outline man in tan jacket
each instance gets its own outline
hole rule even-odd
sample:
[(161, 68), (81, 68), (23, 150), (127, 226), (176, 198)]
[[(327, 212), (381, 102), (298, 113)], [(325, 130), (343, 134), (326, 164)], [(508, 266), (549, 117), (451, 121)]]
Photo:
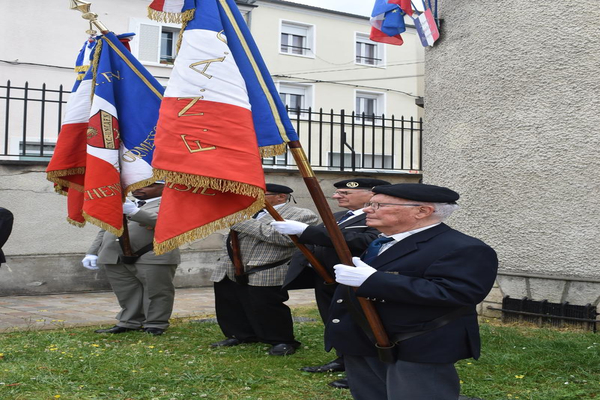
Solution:
[(116, 317), (118, 323), (111, 328), (98, 330), (94, 332), (115, 334), (131, 331), (142, 331), (154, 335), (162, 335), (169, 325), (169, 319), (172, 313), (175, 291), (173, 280), (177, 266), (180, 262), (179, 249), (157, 256), (152, 250), (154, 231), (165, 182), (159, 181), (151, 185), (134, 191), (133, 196), (138, 200), (134, 203), (128, 199), (123, 206), (123, 211), (127, 216), (129, 234), (132, 250), (139, 258), (132, 260), (124, 258), (118, 237), (101, 229), (82, 262), (84, 267), (90, 269), (98, 269), (98, 265), (104, 267), (109, 282), (118, 300), (121, 310)]
[[(293, 324), (290, 309), (283, 303), (289, 299), (287, 291), (281, 288), (288, 268), (288, 263), (296, 247), (288, 236), (279, 233), (269, 225), (275, 220), (264, 210), (253, 218), (234, 225), (231, 229), (237, 233), (239, 240), (239, 249), (247, 283), (241, 282), (241, 278), (236, 278), (233, 262), (225, 249), (211, 277), (214, 285), (216, 312), (219, 325), (227, 339), (212, 344), (213, 347), (234, 346), (244, 342), (261, 342), (273, 345), (268, 354), (281, 356), (293, 354), (300, 343), (294, 339)], [(318, 222), (318, 217), (310, 210), (291, 206), (288, 202), (292, 189), (286, 186), (270, 183), (266, 185), (266, 201), (275, 208), (282, 217), (314, 225)]]

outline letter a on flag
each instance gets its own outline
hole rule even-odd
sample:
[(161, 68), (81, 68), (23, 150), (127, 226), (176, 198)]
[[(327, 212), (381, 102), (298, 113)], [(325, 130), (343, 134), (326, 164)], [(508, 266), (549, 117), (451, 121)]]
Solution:
[(250, 217), (264, 206), (265, 183), (261, 157), (268, 157), (286, 152), (286, 142), (298, 139), (266, 67), (234, 0), (156, 0), (149, 7), (149, 16), (160, 21), (183, 22), (182, 41), (160, 110), (153, 164), (155, 176), (167, 180), (155, 232), (155, 252), (161, 254), (189, 241), (205, 237), (219, 229), (225, 228)]
[[(68, 196), (68, 221), (82, 227), (88, 221), (120, 237), (123, 231), (122, 203), (126, 194), (135, 189), (154, 183), (151, 164), (153, 154), (155, 130), (163, 88), (133, 56), (117, 36), (110, 32), (92, 40), (84, 45), (77, 62), (78, 79), (68, 102), (66, 115), (58, 139), (56, 149), (47, 169), (47, 178), (54, 183), (57, 191)], [(128, 35), (122, 35), (122, 40), (127, 40)]]

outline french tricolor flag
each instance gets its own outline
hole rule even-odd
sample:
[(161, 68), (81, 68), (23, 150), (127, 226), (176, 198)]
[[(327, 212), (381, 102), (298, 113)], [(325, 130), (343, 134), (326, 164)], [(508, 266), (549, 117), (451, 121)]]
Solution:
[[(298, 139), (284, 106), (247, 26), (234, 0), (188, 0), (180, 2), (182, 19), (184, 25), (182, 41), (160, 110), (153, 164), (155, 176), (167, 180), (155, 232), (155, 252), (162, 253), (248, 218), (263, 207), (265, 185), (261, 156), (270, 156), (286, 152), (286, 142)], [(173, 12), (168, 1), (154, 1), (150, 6), (150, 17), (160, 20), (173, 20)], [(193, 14), (188, 13), (193, 4)]]
[[(163, 88), (131, 54), (121, 40), (126, 41), (130, 35), (117, 36), (110, 32), (97, 38), (89, 55), (93, 61), (82, 80), (76, 85), (67, 105), (67, 111), (58, 139), (56, 149), (47, 169), (47, 178), (56, 184), (57, 191), (68, 194), (69, 221), (79, 226), (90, 222), (118, 236), (123, 232), (122, 202), (127, 193), (154, 182), (151, 164), (153, 156), (155, 129)], [(87, 57), (89, 45), (84, 51), (84, 57)]]

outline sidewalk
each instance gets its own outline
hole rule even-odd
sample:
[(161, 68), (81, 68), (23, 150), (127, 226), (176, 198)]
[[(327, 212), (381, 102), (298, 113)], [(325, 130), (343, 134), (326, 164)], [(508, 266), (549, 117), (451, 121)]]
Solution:
[[(0, 333), (21, 330), (55, 329), (64, 327), (112, 325), (116, 323), (115, 316), (120, 310), (116, 298), (112, 292), (95, 292), (93, 293), (76, 293), (34, 296), (14, 296), (0, 297)], [(197, 288), (176, 290), (173, 318), (180, 318), (202, 316), (214, 316), (214, 301), (213, 290), (212, 286)], [(290, 307), (301, 305), (316, 305), (312, 289), (289, 291), (290, 299), (287, 303)]]

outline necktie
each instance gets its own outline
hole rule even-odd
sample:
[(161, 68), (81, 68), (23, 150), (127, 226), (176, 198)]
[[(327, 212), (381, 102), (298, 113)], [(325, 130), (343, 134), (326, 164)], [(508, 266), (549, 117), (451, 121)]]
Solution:
[(146, 205), (146, 201), (142, 200), (138, 200), (137, 202), (137, 206), (140, 207), (144, 205), (145, 203)]
[(369, 244), (367, 249), (362, 258), (363, 261), (367, 264), (371, 262), (377, 257), (382, 246), (384, 244), (394, 240), (392, 237), (379, 237)]
[(346, 220), (354, 215), (352, 211), (349, 211), (341, 217), (337, 222), (339, 224), (343, 223)]

